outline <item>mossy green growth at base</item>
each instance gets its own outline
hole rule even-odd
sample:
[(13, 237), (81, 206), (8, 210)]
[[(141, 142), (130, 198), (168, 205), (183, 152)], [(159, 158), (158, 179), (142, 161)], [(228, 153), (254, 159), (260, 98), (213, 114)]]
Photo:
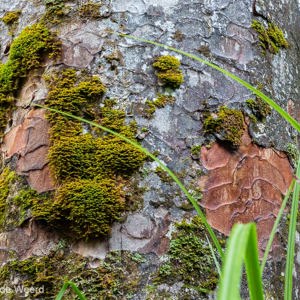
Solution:
[(206, 133), (211, 133), (217, 136), (221, 140), (227, 143), (233, 147), (237, 147), (241, 144), (241, 140), (244, 130), (244, 119), (243, 114), (241, 111), (222, 106), (216, 116), (215, 115), (211, 115), (206, 118), (203, 125)]
[(282, 48), (288, 48), (289, 46), (288, 42), (286, 40), (282, 31), (279, 27), (272, 23), (268, 23), (268, 27), (267, 28), (260, 22), (256, 20), (253, 20), (252, 23), (251, 27), (258, 33), (258, 36), (260, 41), (259, 45), (260, 45), (264, 52), (268, 51), (273, 54), (277, 54), (280, 50)]
[(1, 18), (1, 22), (2, 21), (8, 26), (10, 26), (17, 22), (21, 14), (21, 11), (19, 10), (15, 10), (17, 11), (12, 11), (6, 12), (4, 16)]
[(172, 234), (172, 238), (170, 242), (170, 247), (167, 255), (169, 260), (163, 264), (162, 264), (154, 281), (156, 284), (165, 283), (171, 284), (175, 282), (182, 281), (189, 287), (199, 288), (210, 291), (215, 289), (218, 281), (218, 275), (214, 269), (214, 263), (211, 257), (210, 249), (206, 239), (204, 226), (198, 216), (195, 216), (191, 222), (184, 221), (176, 224), (177, 230)]
[[(88, 300), (108, 299), (106, 300), (121, 299), (129, 299), (132, 294), (136, 293), (140, 285), (141, 278), (139, 270), (139, 263), (134, 258), (134, 254), (124, 251), (114, 252), (110, 252), (104, 260), (99, 261), (99, 267), (90, 268), (91, 260), (75, 254), (71, 254), (69, 249), (62, 247), (58, 247), (45, 256), (34, 256), (25, 260), (11, 260), (0, 268), (0, 282), (1, 286), (7, 286), (15, 293), (11, 299), (34, 299), (53, 300), (66, 280), (72, 280), (82, 292)], [(63, 299), (70, 300), (77, 299), (73, 291), (69, 288), (64, 295)], [(21, 285), (27, 288), (33, 287), (34, 292), (27, 295), (17, 288)]]
[(261, 98), (257, 97), (254, 99), (250, 99), (246, 100), (246, 102), (247, 106), (251, 109), (255, 117), (256, 118), (260, 121), (264, 121), (266, 117), (270, 114), (271, 114), (271, 107), (264, 101)]
[(184, 81), (183, 75), (181, 70), (179, 69), (180, 65), (180, 62), (176, 57), (168, 55), (164, 55), (166, 56), (161, 56), (156, 58), (154, 64), (153, 62), (153, 67), (157, 70), (156, 74), (160, 82), (167, 87), (175, 88), (179, 88), (180, 86)]

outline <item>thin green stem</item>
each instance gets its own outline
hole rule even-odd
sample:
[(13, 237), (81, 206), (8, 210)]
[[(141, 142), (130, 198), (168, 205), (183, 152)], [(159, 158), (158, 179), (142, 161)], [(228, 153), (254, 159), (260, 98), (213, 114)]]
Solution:
[[(286, 263), (285, 276), (284, 300), (292, 300), (293, 282), (293, 272), (294, 262), (295, 246), (295, 242), (296, 228), (298, 211), (300, 191), (300, 183), (296, 182), (293, 193), (291, 213), (290, 214), (290, 220), (288, 240), (287, 253)], [(299, 158), (296, 175), (299, 179), (300, 176), (300, 160)]]
[(86, 298), (76, 285), (72, 282), (70, 281), (68, 281), (64, 283), (63, 286), (58, 294), (55, 299), (55, 300), (59, 300), (63, 299), (63, 297), (66, 291), (69, 287), (71, 287), (75, 293), (79, 298), (81, 300), (87, 300)]

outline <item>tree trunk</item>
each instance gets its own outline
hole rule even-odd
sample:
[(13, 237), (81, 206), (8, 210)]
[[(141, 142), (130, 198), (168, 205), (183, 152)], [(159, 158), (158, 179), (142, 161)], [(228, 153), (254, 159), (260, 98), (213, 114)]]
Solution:
[[(32, 104), (43, 104), (62, 109), (110, 127), (138, 141), (161, 160), (176, 174), (199, 203), (220, 240), (224, 240), (235, 222), (257, 222), (258, 242), (262, 254), (283, 197), (289, 186), (299, 150), (296, 131), (277, 113), (241, 85), (208, 66), (166, 49), (119, 36), (120, 32), (163, 43), (206, 59), (244, 79), (272, 98), (300, 122), (299, 42), (300, 36), (300, 1), (228, 0), (143, 0), (113, 1), (13, 0), (9, 2), (0, 1), (1, 32), (0, 101), (4, 125), (2, 144), (2, 174), (0, 178), (0, 208), (1, 214), (0, 255), (3, 265), (0, 272), (0, 291), (6, 300), (13, 293), (13, 299), (25, 298), (54, 299), (66, 278), (75, 282), (89, 299), (207, 299), (214, 296), (218, 277), (210, 252), (205, 230), (190, 203), (172, 180), (155, 161), (146, 160), (133, 148), (92, 127), (33, 108)], [(283, 299), (283, 280), (287, 234), (287, 210), (273, 245), (264, 278), (267, 299)], [(22, 41), (18, 39), (26, 27), (40, 22), (54, 34), (42, 38), (31, 31)], [(297, 252), (295, 258), (294, 299), (299, 299), (300, 239), (297, 231)], [(56, 35), (55, 39), (61, 42), (61, 56), (55, 60), (50, 58), (56, 45), (51, 38)], [(40, 47), (35, 61), (33, 46)], [(66, 75), (65, 69), (74, 69), (78, 72)], [(65, 299), (75, 299), (70, 291)], [(136, 121), (136, 128), (128, 125), (132, 121)], [(11, 90), (4, 87), (12, 81)], [(34, 37), (41, 45), (33, 44)], [(26, 295), (24, 287), (31, 288)]]

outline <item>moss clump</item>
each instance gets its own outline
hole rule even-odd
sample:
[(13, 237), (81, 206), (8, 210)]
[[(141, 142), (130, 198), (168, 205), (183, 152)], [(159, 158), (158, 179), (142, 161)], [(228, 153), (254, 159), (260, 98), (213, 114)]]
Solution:
[[(46, 102), (49, 107), (90, 119), (95, 119), (94, 107), (99, 104), (102, 97), (106, 90), (98, 77), (94, 76), (88, 76), (84, 79), (80, 81), (76, 71), (72, 69), (67, 69), (59, 73), (55, 73), (50, 76), (46, 76), (45, 78), (48, 84), (50, 90)], [(51, 125), (51, 139), (56, 141), (61, 138), (79, 135), (82, 131), (82, 126), (80, 122), (73, 120), (54, 112), (48, 112), (47, 117)]]
[(175, 88), (179, 88), (180, 86), (184, 81), (182, 71), (179, 69), (180, 65), (180, 61), (175, 57), (168, 55), (164, 56), (161, 56), (157, 58), (153, 64), (153, 67), (157, 70), (156, 74), (158, 78), (162, 83), (164, 85), (168, 87)]
[(100, 3), (96, 3), (91, 1), (88, 1), (88, 2), (84, 4), (79, 7), (79, 14), (81, 17), (88, 18), (92, 18), (96, 19), (100, 17), (101, 17), (99, 9), (100, 9), (101, 5)]
[(21, 14), (21, 11), (19, 10), (15, 10), (17, 11), (10, 11), (5, 13), (5, 15), (0, 19), (8, 26), (10, 26), (17, 22)]
[(214, 269), (214, 265), (209, 246), (205, 238), (205, 229), (199, 217), (194, 217), (190, 223), (186, 221), (176, 224), (177, 231), (173, 233), (168, 253), (168, 261), (161, 266), (158, 272), (158, 276), (155, 280), (156, 283), (170, 283), (182, 281), (189, 287), (199, 288), (207, 290), (212, 290), (216, 288), (218, 275)]
[[(46, 113), (51, 126), (50, 134), (51, 144), (48, 155), (51, 172), (55, 180), (60, 186), (56, 192), (53, 200), (39, 200), (34, 203), (33, 210), (33, 216), (37, 219), (45, 222), (51, 227), (62, 229), (67, 227), (74, 239), (89, 239), (110, 234), (111, 224), (118, 219), (125, 210), (125, 197), (121, 191), (121, 182), (125, 183), (129, 176), (141, 166), (145, 159), (145, 155), (129, 144), (111, 134), (98, 130), (86, 127), (84, 128), (92, 133), (83, 133), (83, 125), (80, 121), (68, 119), (61, 115), (53, 112)], [(101, 99), (106, 89), (98, 77), (92, 76), (69, 69), (46, 77), (50, 89), (46, 103), (50, 107), (98, 122), (102, 125), (122, 134), (134, 141), (137, 129), (135, 123), (125, 124), (125, 112), (114, 108), (114, 101)]]
[(57, 189), (54, 199), (44, 203), (36, 202), (33, 207), (33, 215), (37, 220), (41, 219), (47, 221), (51, 226), (63, 231), (67, 228), (66, 235), (70, 235), (75, 239), (85, 239), (101, 237), (110, 233), (111, 224), (120, 218), (121, 214), (125, 209), (125, 201), (120, 186), (118, 187), (113, 180), (108, 179), (94, 180), (78, 179), (66, 183)]
[[(50, 167), (55, 178), (59, 183), (74, 178), (91, 179), (100, 174), (107, 176), (119, 175), (126, 176), (130, 175), (140, 167), (146, 157), (133, 146), (116, 137), (98, 130), (94, 131), (95, 138), (89, 134), (82, 134), (82, 124), (77, 121), (70, 120), (56, 113), (50, 112), (47, 116), (51, 125), (51, 135), (52, 145), (49, 152)], [(125, 124), (125, 112), (113, 108), (113, 101), (105, 101), (100, 109), (94, 107), (100, 104), (105, 88), (98, 77), (88, 76), (81, 81), (75, 71), (68, 69), (54, 76), (49, 84), (50, 90), (46, 104), (53, 108), (57, 109), (98, 122), (102, 125), (126, 136), (131, 139), (135, 139), (136, 127), (135, 123)]]
[(58, 57), (60, 50), (60, 44), (52, 33), (44, 25), (37, 23), (24, 29), (16, 39), (12, 42), (7, 63), (1, 66), (0, 71), (0, 92), (5, 93), (18, 90), (20, 84), (20, 80), (26, 76), (28, 72), (41, 66), (41, 65), (47, 53), (49, 58)]
[(289, 46), (288, 42), (287, 42), (282, 31), (279, 27), (272, 23), (268, 23), (268, 27), (266, 29), (265, 27), (262, 23), (256, 20), (253, 20), (251, 27), (258, 33), (258, 36), (260, 41), (259, 45), (260, 45), (264, 52), (268, 51), (273, 54), (277, 54), (280, 50), (282, 48), (288, 48)]
[(219, 111), (217, 115), (211, 115), (205, 119), (204, 124), (204, 129), (206, 133), (210, 133), (214, 134), (221, 140), (228, 143), (231, 147), (237, 147), (241, 144), (241, 140), (244, 130), (244, 118), (242, 112), (238, 110), (232, 109), (222, 106)]
[[(89, 259), (70, 253), (69, 249), (62, 246), (53, 251), (47, 256), (40, 257), (34, 256), (23, 261), (13, 260), (0, 268), (0, 281), (3, 286), (6, 286), (17, 292), (14, 299), (46, 299), (54, 299), (65, 281), (71, 279), (85, 295), (87, 299), (93, 300), (100, 299), (106, 299), (110, 300), (117, 299), (129, 299), (131, 294), (137, 292), (141, 279), (139, 273), (139, 263), (133, 259), (133, 254), (126, 252), (112, 252), (108, 254), (104, 261), (100, 261), (100, 265), (95, 268), (91, 268)], [(68, 289), (64, 295), (64, 299), (69, 300), (78, 299), (72, 289)], [(21, 285), (28, 288), (33, 287), (34, 292), (26, 295), (17, 288)]]
[(261, 98), (257, 97), (255, 99), (250, 99), (246, 100), (246, 102), (247, 106), (251, 109), (253, 113), (256, 118), (257, 119), (261, 121), (265, 120), (266, 117), (270, 114), (271, 114), (271, 107), (264, 101)]
[(60, 51), (60, 44), (55, 37), (44, 25), (37, 23), (24, 29), (20, 34), (12, 43), (7, 62), (4, 64), (0, 64), (0, 131), (2, 132), (5, 127), (8, 118), (13, 108), (14, 97), (16, 96), (19, 88), (29, 72), (33, 69), (39, 68), (41, 66), (44, 59), (47, 55), (51, 58), (58, 56)]
[(145, 105), (146, 103), (146, 107), (144, 116), (147, 118), (151, 118), (154, 114), (157, 108), (162, 108), (166, 106), (168, 104), (172, 104), (175, 102), (175, 98), (173, 96), (169, 95), (162, 94), (158, 94), (156, 98), (152, 101), (148, 100), (146, 100)]

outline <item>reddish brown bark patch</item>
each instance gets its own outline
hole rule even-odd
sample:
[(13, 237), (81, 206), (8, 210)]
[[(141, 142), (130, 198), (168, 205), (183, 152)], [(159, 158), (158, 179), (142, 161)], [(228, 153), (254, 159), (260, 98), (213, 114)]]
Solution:
[(234, 223), (240, 223), (255, 222), (257, 225), (259, 246), (261, 250), (265, 247), (275, 219), (277, 215), (282, 201), (282, 197), (286, 192), (292, 180), (292, 170), (287, 157), (284, 153), (270, 148), (262, 148), (252, 143), (249, 136), (246, 132), (243, 137), (243, 143), (236, 151), (231, 152), (216, 143), (209, 149), (203, 147), (201, 153), (201, 159), (204, 167), (209, 170), (208, 175), (200, 178), (200, 185), (203, 190), (203, 199), (201, 203), (206, 210), (207, 220), (211, 226), (226, 235), (229, 235), (231, 229)]
[(51, 178), (48, 166), (47, 154), (49, 147), (49, 124), (45, 117), (45, 111), (40, 109), (36, 110), (31, 110), (20, 124), (12, 129), (10, 131), (4, 138), (3, 144), (1, 147), (2, 152), (4, 152), (5, 158), (9, 158), (14, 155), (18, 155), (18, 159), (16, 169), (17, 174), (27, 176), (29, 185), (39, 193), (55, 189), (54, 188), (54, 184)]

